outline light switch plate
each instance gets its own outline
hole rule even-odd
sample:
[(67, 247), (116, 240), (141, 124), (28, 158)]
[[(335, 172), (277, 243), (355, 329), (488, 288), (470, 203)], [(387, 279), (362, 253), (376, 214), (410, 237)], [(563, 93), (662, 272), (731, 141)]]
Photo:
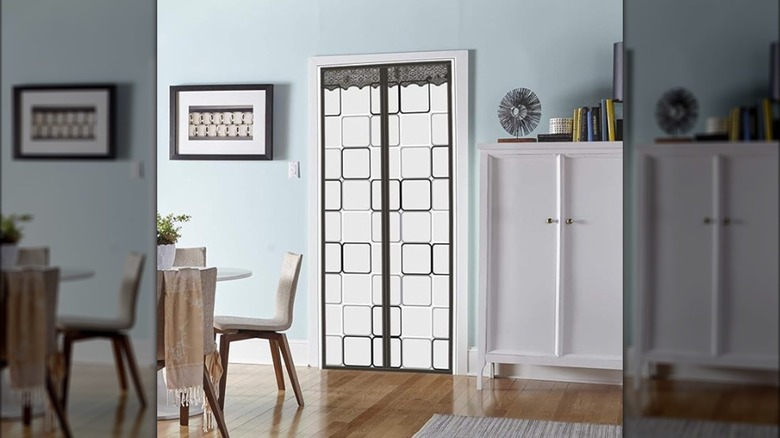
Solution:
[(292, 161), (288, 162), (288, 178), (292, 179), (295, 178), (299, 178), (299, 162), (297, 161)]

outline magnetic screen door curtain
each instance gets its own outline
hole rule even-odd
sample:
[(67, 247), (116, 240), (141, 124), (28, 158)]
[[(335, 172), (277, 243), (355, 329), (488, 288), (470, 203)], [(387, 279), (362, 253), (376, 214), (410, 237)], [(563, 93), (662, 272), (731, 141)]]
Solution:
[(448, 61), (322, 68), (320, 86), (322, 244), (321, 270), (323, 351), (325, 368), (393, 369), (452, 373), (452, 252), (453, 232), (452, 195), (452, 63)]

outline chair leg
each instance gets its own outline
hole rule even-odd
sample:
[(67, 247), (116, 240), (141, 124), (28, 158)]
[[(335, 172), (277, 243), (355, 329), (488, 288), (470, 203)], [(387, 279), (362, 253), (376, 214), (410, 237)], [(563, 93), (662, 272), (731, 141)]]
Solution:
[(229, 334), (222, 333), (220, 337), (220, 343), (219, 350), (223, 372), (219, 382), (219, 406), (222, 411), (224, 411), (225, 398), (226, 394), (226, 385), (228, 370), (228, 360), (230, 343)]
[(116, 336), (111, 339), (115, 360), (120, 388), (123, 393), (127, 392), (126, 374), (125, 376), (124, 362), (122, 358), (121, 345), (119, 340)]
[(290, 380), (299, 406), (304, 406), (303, 398), (296, 371), (293, 363), (289, 346), (286, 334), (281, 333), (279, 338), (279, 342), (281, 353), (284, 359)]
[(72, 436), (67, 418), (60, 400), (56, 394), (55, 387), (50, 375), (47, 372), (46, 381), (46, 389), (51, 405), (54, 409), (58, 419), (63, 435), (67, 438), (71, 438)]
[(28, 427), (31, 425), (32, 413), (32, 407), (31, 402), (27, 401), (25, 401), (22, 406), (22, 415), (23, 425)]
[(180, 425), (183, 426), (188, 426), (189, 414), (189, 406), (184, 406), (180, 404), (179, 409), (179, 413)]
[(137, 365), (129, 339), (127, 335), (121, 334), (118, 339), (120, 339), (130, 370), (132, 379), (142, 408), (146, 406), (146, 401), (141, 380), (139, 374)]
[(65, 362), (65, 370), (62, 382), (62, 391), (61, 395), (62, 399), (62, 405), (63, 409), (67, 409), (69, 382), (70, 378), (72, 361), (72, 350), (73, 338), (69, 332), (65, 332), (63, 339), (63, 354)]
[(229, 438), (229, 434), (226, 425), (222, 408), (219, 406), (218, 401), (215, 395), (215, 390), (208, 372), (204, 364), (203, 373), (203, 385), (205, 394), (208, 400), (209, 404), (217, 422), (218, 427), (223, 438)]
[(282, 367), (280, 358), (279, 349), (279, 344), (277, 339), (269, 339), (269, 342), (274, 369), (276, 377), (277, 385), (279, 391), (284, 391), (285, 387)]

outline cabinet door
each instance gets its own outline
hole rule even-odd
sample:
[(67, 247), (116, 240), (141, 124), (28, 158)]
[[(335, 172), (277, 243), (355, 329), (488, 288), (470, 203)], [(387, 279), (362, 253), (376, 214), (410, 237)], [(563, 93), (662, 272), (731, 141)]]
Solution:
[(778, 358), (778, 179), (777, 156), (771, 157), (754, 155), (742, 156), (725, 156), (722, 161), (721, 184), (722, 195), (721, 220), (721, 297), (718, 328), (721, 332), (719, 338), (723, 354), (747, 359)]
[(544, 356), (554, 354), (555, 336), (554, 319), (555, 313), (556, 261), (557, 223), (547, 224), (547, 218), (557, 219), (557, 165), (555, 156), (531, 156), (492, 157), (489, 183), (490, 217), (487, 312), (487, 352), (502, 351)]
[(562, 337), (561, 350), (565, 354), (592, 356), (614, 359), (621, 359), (623, 350), (622, 287), (623, 260), (622, 255), (622, 224), (623, 220), (622, 199), (622, 159), (619, 155), (567, 157), (563, 162), (562, 269), (561, 305), (563, 317), (561, 323)]
[(716, 226), (706, 220), (713, 217), (713, 168), (714, 162), (711, 156), (702, 154), (691, 156), (653, 156), (645, 160), (647, 179), (645, 229), (642, 238), (646, 242), (644, 302), (639, 304), (645, 314), (646, 326), (646, 349), (660, 353), (699, 357), (711, 355), (711, 315), (713, 287), (713, 238)]

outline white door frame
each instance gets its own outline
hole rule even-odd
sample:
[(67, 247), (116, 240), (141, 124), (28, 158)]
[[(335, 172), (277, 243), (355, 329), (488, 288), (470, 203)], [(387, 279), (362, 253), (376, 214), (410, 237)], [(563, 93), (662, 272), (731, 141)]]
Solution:
[(310, 58), (309, 69), (309, 127), (308, 182), (308, 215), (307, 260), (309, 319), (308, 331), (309, 347), (309, 364), (322, 368), (321, 339), (321, 294), (319, 288), (321, 275), (320, 266), (320, 192), (321, 188), (320, 159), (320, 69), (334, 66), (386, 64), (408, 62), (452, 61), (452, 73), (454, 137), (452, 143), (453, 175), (450, 176), (453, 182), (454, 261), (451, 276), (453, 283), (453, 334), (452, 345), (453, 349), (452, 366), (453, 374), (467, 374), (468, 334), (468, 191), (469, 176), (468, 171), (468, 50), (451, 51), (419, 52), (361, 55), (320, 56)]

